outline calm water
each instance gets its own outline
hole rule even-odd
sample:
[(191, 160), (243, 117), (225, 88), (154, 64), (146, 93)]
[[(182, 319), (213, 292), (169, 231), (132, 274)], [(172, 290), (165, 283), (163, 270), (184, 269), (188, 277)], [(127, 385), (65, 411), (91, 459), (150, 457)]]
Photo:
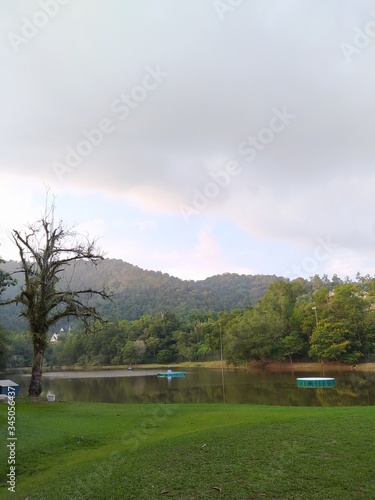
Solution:
[[(187, 368), (185, 378), (160, 378), (156, 376), (157, 370), (119, 370), (111, 371), (47, 373), (43, 375), (43, 396), (47, 397), (47, 392), (55, 393), (57, 400), (88, 402), (114, 402), (118, 403), (169, 402), (177, 403), (188, 402), (212, 402), (298, 406), (333, 406), (356, 405), (375, 405), (375, 373), (354, 372), (346, 372), (330, 374), (298, 372), (290, 373), (279, 373), (263, 371), (251, 372), (240, 370), (221, 370), (198, 368)], [(336, 387), (320, 389), (296, 388), (296, 377), (329, 376), (336, 378)], [(21, 385), (21, 394), (27, 394), (29, 376), (18, 375), (7, 376)]]

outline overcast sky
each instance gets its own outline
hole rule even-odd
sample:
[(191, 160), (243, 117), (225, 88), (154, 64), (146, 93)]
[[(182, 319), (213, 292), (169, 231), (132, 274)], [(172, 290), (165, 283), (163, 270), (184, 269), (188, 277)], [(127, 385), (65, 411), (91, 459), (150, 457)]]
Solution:
[(9, 236), (11, 230), (38, 219), (42, 213), (47, 185), (56, 197), (57, 215), (83, 232), (100, 237), (99, 245), (109, 258), (117, 258), (146, 269), (160, 270), (185, 279), (199, 279), (226, 272), (274, 274), (290, 277), (324, 274), (355, 277), (356, 272), (375, 274), (375, 168), (375, 6), (373, 1), (359, 0), (105, 0), (1, 0), (0, 5), (0, 200), (0, 254), (4, 259), (18, 258)]

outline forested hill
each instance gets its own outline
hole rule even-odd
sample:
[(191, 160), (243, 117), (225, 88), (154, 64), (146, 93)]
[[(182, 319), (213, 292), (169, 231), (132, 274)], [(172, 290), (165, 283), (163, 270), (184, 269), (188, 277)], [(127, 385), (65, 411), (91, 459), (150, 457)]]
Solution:
[[(96, 304), (98, 308), (109, 320), (126, 319), (131, 320), (140, 318), (143, 314), (152, 314), (162, 311), (172, 311), (181, 316), (186, 316), (193, 312), (228, 311), (238, 308), (244, 308), (251, 304), (257, 303), (258, 299), (263, 296), (268, 286), (275, 281), (283, 279), (274, 275), (242, 275), (227, 273), (211, 277), (201, 281), (183, 280), (169, 275), (165, 273), (145, 270), (117, 259), (106, 259), (95, 266), (89, 265), (81, 262), (78, 266), (68, 268), (61, 282), (63, 287), (67, 282), (72, 289), (79, 287), (90, 287), (99, 289), (104, 286), (113, 293), (113, 300)], [(6, 327), (13, 330), (26, 329), (26, 325), (18, 317), (19, 309), (9, 306), (0, 308), (0, 322)], [(9, 261), (1, 267), (6, 271), (11, 272), (20, 266), (17, 262)], [(9, 289), (4, 296), (15, 295), (15, 290)], [(20, 282), (21, 275), (16, 275)]]
[(136, 319), (143, 315), (169, 310), (184, 316), (196, 311), (206, 312), (211, 311), (229, 311), (233, 309), (246, 307), (251, 303), (255, 304), (265, 292), (269, 284), (281, 278), (274, 276), (249, 276), (226, 273), (222, 275), (214, 276), (201, 281), (183, 280), (158, 272), (144, 270), (118, 260), (107, 260), (101, 264), (97, 274), (90, 275), (97, 281), (93, 281), (92, 286), (99, 286), (104, 282), (115, 294), (113, 304), (108, 303), (104, 306), (107, 316), (118, 319)]

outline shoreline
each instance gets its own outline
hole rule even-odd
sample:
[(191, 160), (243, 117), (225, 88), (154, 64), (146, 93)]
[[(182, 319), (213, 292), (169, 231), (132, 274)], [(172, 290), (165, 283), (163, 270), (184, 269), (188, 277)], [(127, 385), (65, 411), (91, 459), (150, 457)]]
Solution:
[[(375, 372), (375, 363), (362, 363), (354, 365), (349, 365), (340, 363), (300, 362), (293, 363), (287, 362), (270, 362), (265, 365), (255, 362), (250, 362), (246, 364), (236, 366), (219, 361), (207, 361), (205, 362), (186, 362), (168, 365), (150, 364), (133, 365), (129, 371), (129, 365), (108, 366), (61, 366), (45, 367), (42, 374), (47, 375), (48, 373), (65, 372), (63, 373), (71, 372), (80, 373), (101, 371), (102, 372), (126, 371), (129, 377), (143, 371), (160, 370), (165, 370), (169, 369), (176, 370), (180, 368), (199, 368), (233, 370), (258, 371), (285, 372), (341, 372), (356, 371)], [(22, 374), (29, 375), (31, 368), (26, 367), (6, 371), (5, 374)]]

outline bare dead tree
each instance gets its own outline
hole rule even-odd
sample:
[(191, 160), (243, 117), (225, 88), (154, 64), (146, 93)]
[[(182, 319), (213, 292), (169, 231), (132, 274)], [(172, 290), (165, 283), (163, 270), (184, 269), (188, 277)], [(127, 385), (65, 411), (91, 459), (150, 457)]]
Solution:
[(77, 234), (73, 229), (67, 229), (60, 220), (55, 226), (54, 213), (54, 203), (51, 207), (46, 207), (44, 215), (35, 223), (30, 225), (22, 232), (14, 229), (11, 234), (13, 240), (18, 249), (21, 261), (20, 268), (17, 273), (23, 273), (25, 282), (17, 296), (12, 299), (0, 303), (0, 305), (19, 303), (23, 305), (21, 316), (25, 317), (28, 323), (33, 345), (34, 355), (29, 392), (29, 396), (39, 396), (42, 391), (41, 380), (44, 355), (48, 344), (48, 331), (59, 319), (72, 316), (81, 319), (88, 328), (93, 321), (104, 321), (94, 306), (90, 306), (88, 300), (95, 295), (108, 300), (110, 296), (105, 289), (95, 290), (88, 288), (73, 290), (68, 287), (61, 288), (61, 280), (67, 267), (80, 261), (90, 262), (96, 265), (99, 261), (104, 259), (103, 254), (96, 249), (96, 241)]

